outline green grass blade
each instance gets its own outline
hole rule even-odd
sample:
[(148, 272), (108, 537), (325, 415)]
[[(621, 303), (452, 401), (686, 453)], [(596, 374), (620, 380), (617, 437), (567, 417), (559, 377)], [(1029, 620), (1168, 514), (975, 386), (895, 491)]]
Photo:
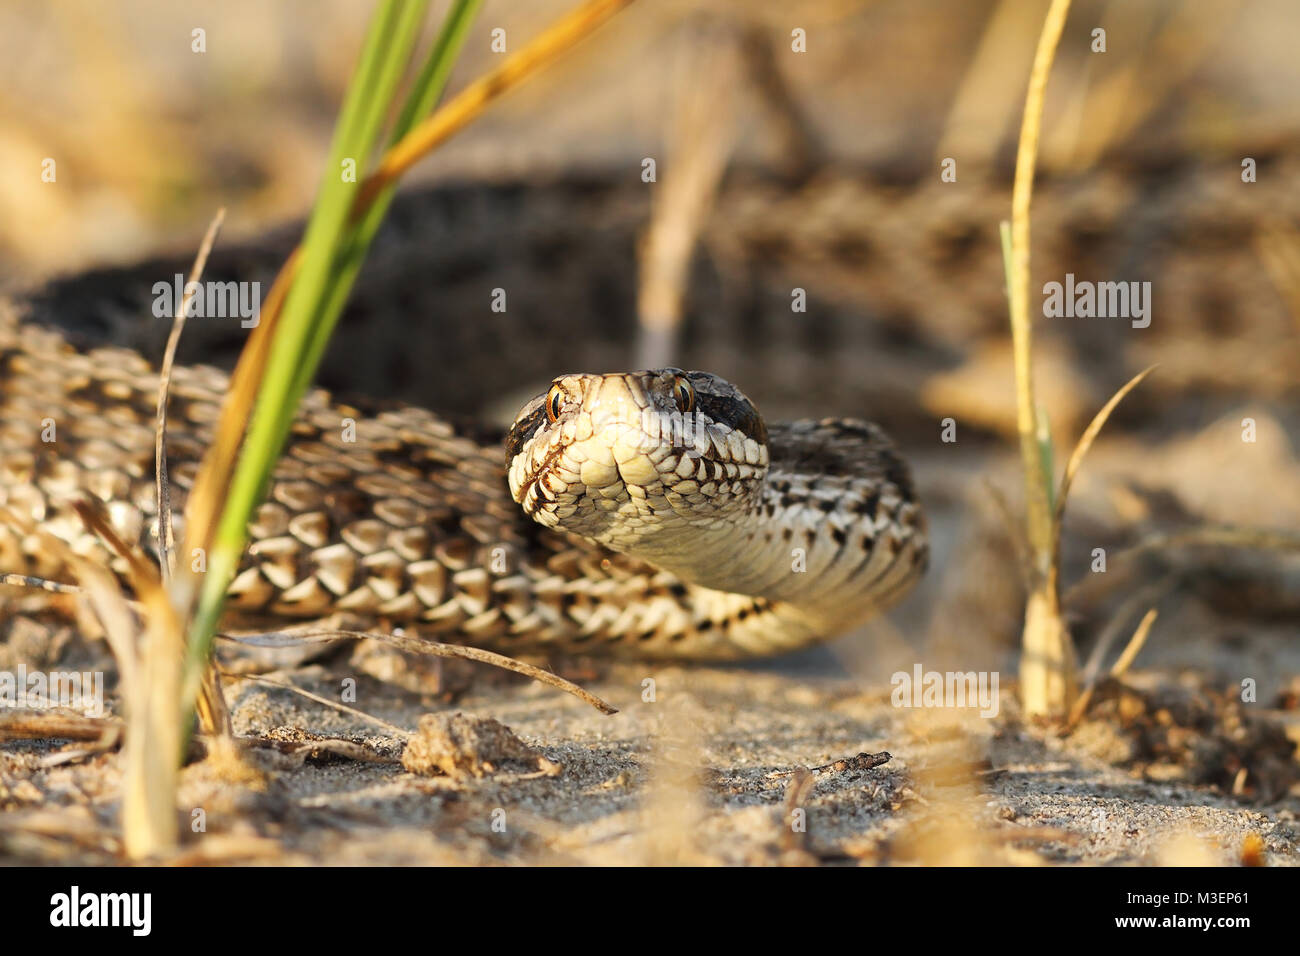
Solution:
[(373, 18), (335, 130), (324, 175), (303, 242), (300, 270), (286, 301), (226, 503), (215, 532), (198, 606), (191, 626), (186, 669), (184, 708), (190, 714), (227, 588), (244, 550), (247, 524), (261, 499), (285, 441), (294, 411), (310, 376), (301, 374), (301, 359), (313, 341), (328, 337), (328, 329), (321, 329), (321, 300), (329, 293), (337, 252), (343, 244), (358, 183), (344, 182), (340, 173), (344, 158), (356, 158), (359, 167), (374, 154), (383, 120), (409, 58), (428, 0), (383, 0)]
[(1054, 443), (1052, 435), (1050, 420), (1045, 408), (1040, 404), (1036, 404), (1036, 437), (1039, 453), (1039, 462), (1050, 509), (1055, 509), (1056, 495), (1056, 487), (1054, 475)]
[[(469, 29), (484, 0), (455, 0), (388, 138), (389, 145), (397, 142), (431, 111), (442, 95), (451, 70), (460, 52)], [(372, 242), (393, 199), (394, 187), (390, 186), (379, 192), (352, 232), (336, 260), (330, 288), (323, 302), (322, 323), (332, 329), (341, 313)], [(300, 387), (304, 391), (320, 361), (328, 342), (327, 335), (313, 341), (309, 346), (299, 371)]]

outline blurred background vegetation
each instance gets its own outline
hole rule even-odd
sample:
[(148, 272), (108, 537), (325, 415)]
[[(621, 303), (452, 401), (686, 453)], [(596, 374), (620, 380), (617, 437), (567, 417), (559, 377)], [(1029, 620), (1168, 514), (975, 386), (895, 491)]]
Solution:
[[(228, 205), (227, 242), (306, 213), (335, 113), (371, 7), (353, 0), (229, 0), (210, 2), (48, 0), (4, 4), (0, 17), (0, 277), (13, 280), (131, 259), (160, 248), (192, 247), (216, 204)], [(503, 101), (417, 171), (426, 180), (540, 180), (572, 169), (626, 168), (661, 149), (675, 103), (669, 92), (674, 65), (703, 20), (745, 37), (748, 76), (733, 99), (737, 160), (785, 167), (805, 147), (822, 163), (927, 166), (943, 155), (959, 157), (962, 175), (1007, 157), (1013, 148), (1028, 67), (1047, 0), (726, 0), (710, 3), (658, 0), (634, 5), (562, 64)], [(1192, 152), (1291, 137), (1298, 128), (1300, 6), (1290, 0), (1081, 0), (1070, 15), (1076, 41), (1062, 44), (1048, 92), (1042, 169), (1087, 167), (1108, 154), (1165, 146)], [(451, 81), (453, 91), (500, 60), (489, 48), (489, 29), (503, 27), (511, 51), (571, 6), (568, 0), (489, 0)], [(1079, 35), (1092, 23), (1107, 28), (1108, 49), (1103, 66)], [(808, 54), (788, 56), (791, 28), (808, 30)], [(59, 188), (40, 182), (42, 158), (58, 160)], [(191, 52), (193, 29), (205, 29), (206, 53)], [(803, 140), (792, 147), (790, 116)]]

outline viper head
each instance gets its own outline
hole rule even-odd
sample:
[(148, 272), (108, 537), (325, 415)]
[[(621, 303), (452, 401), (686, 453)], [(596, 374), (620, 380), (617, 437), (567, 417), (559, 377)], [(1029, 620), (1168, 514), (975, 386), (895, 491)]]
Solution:
[(769, 464), (766, 427), (754, 405), (733, 385), (710, 373), (669, 368), (629, 373), (563, 375), (521, 408), (506, 440), (511, 495), (536, 522), (588, 537), (616, 550), (635, 551), (688, 525), (699, 528), (722, 524), (748, 511), (756, 500)]

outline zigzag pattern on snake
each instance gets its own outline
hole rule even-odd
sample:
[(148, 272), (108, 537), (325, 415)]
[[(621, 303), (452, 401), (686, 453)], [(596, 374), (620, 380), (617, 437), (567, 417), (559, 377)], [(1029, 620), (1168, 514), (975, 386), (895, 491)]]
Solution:
[[(511, 498), (502, 444), (411, 406), (367, 410), (331, 404), (323, 392), (312, 392), (304, 402), (267, 498), (250, 526), (252, 544), (230, 591), (228, 625), (256, 627), (272, 622), (340, 618), (360, 628), (404, 626), (416, 633), (511, 652), (546, 650), (709, 659), (772, 654), (829, 637), (902, 594), (926, 563), (924, 527), (906, 468), (879, 431), (862, 423), (830, 421), (767, 426), (762, 454), (772, 467), (766, 494), (752, 499), (736, 535), (753, 524), (790, 535), (775, 547), (803, 548), (812, 573), (788, 572), (809, 599), (756, 587), (744, 592), (722, 590), (718, 573), (707, 587), (636, 557), (528, 520)], [(43, 535), (55, 535), (124, 575), (125, 564), (89, 533), (69, 505), (79, 496), (94, 495), (122, 535), (153, 551), (157, 532), (153, 482), (156, 373), (140, 355), (117, 348), (78, 353), (51, 330), (18, 323), (11, 314), (0, 317), (0, 508), (11, 516), (0, 525), (0, 570), (60, 579), (67, 571)], [(228, 384), (223, 372), (199, 367), (173, 371), (168, 454), (175, 509), (181, 512)], [(707, 463), (714, 492), (731, 488), (723, 426), (732, 427), (735, 408), (702, 399), (700, 469)], [(734, 551), (733, 578), (743, 580), (747, 556)], [(676, 529), (689, 551), (692, 529)], [(749, 406), (742, 421), (761, 421)]]

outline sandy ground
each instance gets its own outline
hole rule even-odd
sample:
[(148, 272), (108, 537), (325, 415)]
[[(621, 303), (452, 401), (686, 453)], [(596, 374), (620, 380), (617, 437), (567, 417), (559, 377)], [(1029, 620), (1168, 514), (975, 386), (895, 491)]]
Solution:
[[(1299, 709), (1300, 650), (1290, 598), (1296, 561), (1268, 555), (1260, 569), (1236, 555), (1169, 552), (1154, 565), (1114, 562), (1106, 576), (1086, 573), (1090, 546), (1110, 539), (1117, 493), (1151, 477), (1163, 450), (1136, 457), (1121, 444), (1099, 452), (1077, 491), (1066, 541), (1067, 590), (1085, 661), (1099, 631), (1118, 621), (1120, 642), (1104, 656), (1108, 667), (1132, 629), (1122, 605), (1137, 595), (1161, 613), (1133, 672), (1100, 688), (1089, 717), (1069, 735), (1021, 720), (1015, 696), (1017, 586), (978, 474), (1014, 488), (1009, 454), (955, 471), (931, 455), (915, 461), (936, 544), (937, 563), (912, 597), (888, 618), (822, 649), (749, 666), (711, 667), (584, 661), (544, 661), (619, 709), (612, 717), (538, 682), (459, 661), (438, 671), (382, 650), (340, 648), (311, 663), (263, 675), (337, 702), (354, 686), (351, 714), (267, 684), (232, 678), (226, 684), (235, 735), (256, 743), (237, 760), (211, 758), (185, 767), (180, 788), (181, 862), (325, 864), (887, 864), (1140, 865), (1300, 863)], [(58, 762), (85, 742), (13, 740), (0, 743), (0, 862), (120, 863), (121, 755), (105, 752)], [(102, 642), (82, 640), (77, 623), (23, 612), (38, 596), (13, 600), (0, 624), (0, 670), (104, 670), (112, 709), (113, 663)], [(997, 712), (894, 706), (891, 676), (922, 668), (998, 673)], [(1285, 483), (1291, 455), (1254, 480)], [(1251, 490), (1244, 474), (1242, 489), (1254, 501), (1282, 500), (1270, 489)], [(1254, 681), (1255, 701), (1241, 702), (1243, 680)], [(883, 754), (887, 762), (854, 761), (859, 754)]]
[[(462, 690), (428, 694), (405, 691), (358, 673), (347, 656), (272, 676), (336, 700), (348, 676), (356, 678), (356, 707), (395, 729), (327, 708), (283, 689), (246, 681), (227, 684), (237, 735), (289, 742), (325, 737), (352, 741), (375, 762), (343, 758), (308, 746), (293, 753), (257, 748), (237, 762), (211, 759), (184, 769), (178, 810), (185, 825), (181, 861), (317, 864), (874, 864), (907, 863), (1059, 864), (1300, 863), (1300, 790), (1263, 802), (1259, 791), (1198, 783), (1207, 768), (1197, 762), (1230, 732), (1216, 729), (1159, 757), (1138, 744), (1140, 718), (1105, 704), (1067, 738), (1020, 720), (1013, 692), (1002, 686), (997, 716), (895, 707), (888, 685), (866, 685), (847, 674), (838, 654), (818, 650), (776, 667), (716, 668), (622, 664), (567, 671), (620, 710), (612, 717), (529, 679), (447, 667), (441, 680)], [(111, 862), (115, 859), (120, 757), (107, 753), (64, 766), (41, 766), (56, 743), (6, 743), (0, 754), (0, 854), (9, 862)], [(1254, 737), (1237, 752), (1255, 774), (1267, 766), (1267, 745)], [(1144, 688), (1170, 687), (1162, 675), (1131, 675), (1130, 711)], [(828, 766), (863, 752), (892, 758), (870, 769)], [(1178, 725), (1178, 706), (1150, 721)], [(409, 745), (394, 729), (417, 730)], [(793, 770), (814, 768), (806, 783)]]

